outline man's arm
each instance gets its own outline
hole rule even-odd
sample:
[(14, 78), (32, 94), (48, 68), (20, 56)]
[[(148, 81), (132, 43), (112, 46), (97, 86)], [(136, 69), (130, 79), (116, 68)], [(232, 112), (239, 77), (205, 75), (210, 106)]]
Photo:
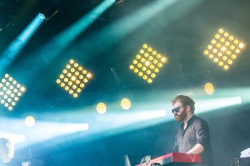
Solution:
[(204, 151), (204, 147), (200, 144), (196, 144), (192, 149), (187, 152), (187, 154), (199, 154), (203, 152)]
[(196, 136), (197, 142), (194, 147), (187, 152), (187, 153), (192, 154), (201, 154), (206, 149), (210, 139), (210, 136), (208, 124), (203, 120), (202, 121), (198, 121), (198, 123), (196, 123)]

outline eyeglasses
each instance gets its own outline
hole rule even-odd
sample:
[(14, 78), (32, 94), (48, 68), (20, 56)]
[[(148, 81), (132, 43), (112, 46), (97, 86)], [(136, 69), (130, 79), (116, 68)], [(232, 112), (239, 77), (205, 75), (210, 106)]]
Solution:
[(175, 111), (177, 114), (179, 112), (181, 107), (184, 107), (182, 106), (178, 107), (177, 107), (173, 109), (172, 110), (173, 115)]

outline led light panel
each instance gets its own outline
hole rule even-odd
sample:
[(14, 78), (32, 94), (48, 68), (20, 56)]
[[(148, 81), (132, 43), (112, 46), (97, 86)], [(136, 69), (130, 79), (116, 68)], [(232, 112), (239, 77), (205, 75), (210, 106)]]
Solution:
[(229, 68), (233, 63), (242, 50), (243, 49), (245, 48), (245, 44), (242, 42), (241, 42), (233, 36), (231, 35), (223, 29), (219, 29), (218, 33), (217, 34), (216, 33), (214, 38), (208, 46), (206, 50), (204, 51), (204, 55), (205, 55), (215, 63), (221, 67), (225, 70), (228, 70)]
[(140, 77), (141, 77), (146, 81), (149, 83), (152, 83), (153, 81), (153, 80), (160, 71), (160, 70), (167, 62), (167, 57), (158, 53), (156, 53), (158, 52), (146, 44), (144, 44), (142, 48), (141, 50), (140, 48), (139, 55), (138, 53), (130, 66), (130, 70), (131, 70)]
[(76, 62), (75, 61), (71, 59), (68, 64), (67, 64), (65, 69), (63, 69), (62, 73), (61, 73), (56, 81), (56, 83), (71, 95), (75, 98), (77, 98), (82, 91), (82, 90), (86, 85), (91, 78), (92, 80), (92, 74), (85, 69)]

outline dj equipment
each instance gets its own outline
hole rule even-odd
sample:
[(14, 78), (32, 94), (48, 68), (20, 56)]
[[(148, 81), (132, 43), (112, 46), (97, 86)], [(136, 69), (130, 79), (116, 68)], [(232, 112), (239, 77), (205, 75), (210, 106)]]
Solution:
[(136, 164), (136, 166), (152, 166), (156, 165), (165, 166), (188, 166), (196, 164), (201, 162), (201, 158), (200, 155), (196, 154), (189, 154), (173, 152), (172, 153), (166, 154), (164, 155), (150, 160), (149, 162), (141, 163)]
[(250, 157), (245, 157), (247, 158), (236, 158), (234, 162), (234, 165), (232, 166), (250, 166)]

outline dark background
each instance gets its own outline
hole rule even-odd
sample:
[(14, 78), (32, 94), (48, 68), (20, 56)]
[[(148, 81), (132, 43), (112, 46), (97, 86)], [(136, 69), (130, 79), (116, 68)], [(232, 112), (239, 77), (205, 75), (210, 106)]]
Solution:
[[(32, 38), (18, 55), (6, 71), (22, 84), (28, 88), (12, 112), (7, 111), (5, 107), (1, 105), (1, 117), (21, 119), (30, 114), (41, 120), (45, 120), (45, 113), (52, 115), (47, 120), (76, 122), (80, 120), (71, 119), (65, 115), (75, 109), (86, 109), (94, 115), (84, 120), (102, 124), (100, 120), (95, 119), (96, 114), (95, 105), (99, 102), (114, 103), (124, 96), (130, 97), (134, 103), (142, 103), (141, 110), (147, 109), (148, 105), (156, 104), (158, 108), (170, 110), (171, 106), (170, 102), (173, 97), (181, 92), (194, 91), (193, 98), (213, 99), (217, 95), (225, 97), (240, 96), (248, 96), (249, 78), (249, 51), (248, 47), (250, 31), (250, 2), (246, 0), (222, 0), (178, 1), (142, 24), (138, 24), (146, 15), (137, 15), (135, 20), (133, 14), (142, 9), (146, 6), (157, 2), (157, 0), (125, 0), (117, 2), (113, 5), (102, 15), (51, 63), (47, 65), (41, 65), (41, 59), (36, 55), (36, 51), (58, 34), (67, 28), (103, 1), (100, 0), (1, 0), (0, 5), (0, 52), (2, 53), (8, 46), (34, 18), (39, 12), (44, 14), (49, 19), (42, 24)], [(173, 144), (173, 139), (179, 124), (173, 121), (164, 121), (163, 117), (160, 123), (143, 128), (136, 129), (128, 132), (118, 132), (110, 136), (85, 139), (84, 134), (80, 133), (66, 135), (37, 144), (29, 146), (32, 152), (32, 157), (43, 161), (45, 166), (68, 165), (77, 165), (90, 166), (101, 165), (110, 166), (124, 165), (124, 154), (137, 155), (145, 155), (149, 154), (155, 157), (171, 152)], [(230, 165), (241, 151), (249, 147), (250, 136), (249, 131), (250, 124), (249, 119), (249, 98), (244, 98), (242, 104), (213, 110), (214, 111), (198, 114), (207, 120), (210, 126), (212, 143), (214, 154), (215, 164), (219, 166)], [(225, 71), (205, 57), (203, 52), (219, 28), (224, 28), (231, 34), (247, 45), (227, 72)], [(163, 68), (152, 84), (147, 84), (128, 69), (129, 65), (144, 43), (148, 44), (161, 53), (168, 57), (168, 62)], [(94, 73), (94, 77), (76, 100), (54, 82), (71, 57)], [(127, 25), (120, 26), (116, 29), (108, 28), (125, 17), (128, 17), (130, 27), (136, 28), (129, 33), (125, 33)], [(215, 95), (209, 96), (202, 91), (205, 82), (212, 82), (215, 87)], [(28, 152), (28, 148), (17, 148), (17, 156), (22, 159)], [(149, 6), (147, 15), (154, 12)], [(6, 126), (1, 126), (0, 130), (6, 130)], [(102, 34), (108, 34), (104, 39)], [(198, 3), (192, 7), (191, 3)], [(118, 112), (114, 109), (109, 112)], [(19, 129), (17, 133), (23, 133)], [(136, 126), (139, 122), (131, 125)], [(54, 16), (55, 11), (59, 11)]]

